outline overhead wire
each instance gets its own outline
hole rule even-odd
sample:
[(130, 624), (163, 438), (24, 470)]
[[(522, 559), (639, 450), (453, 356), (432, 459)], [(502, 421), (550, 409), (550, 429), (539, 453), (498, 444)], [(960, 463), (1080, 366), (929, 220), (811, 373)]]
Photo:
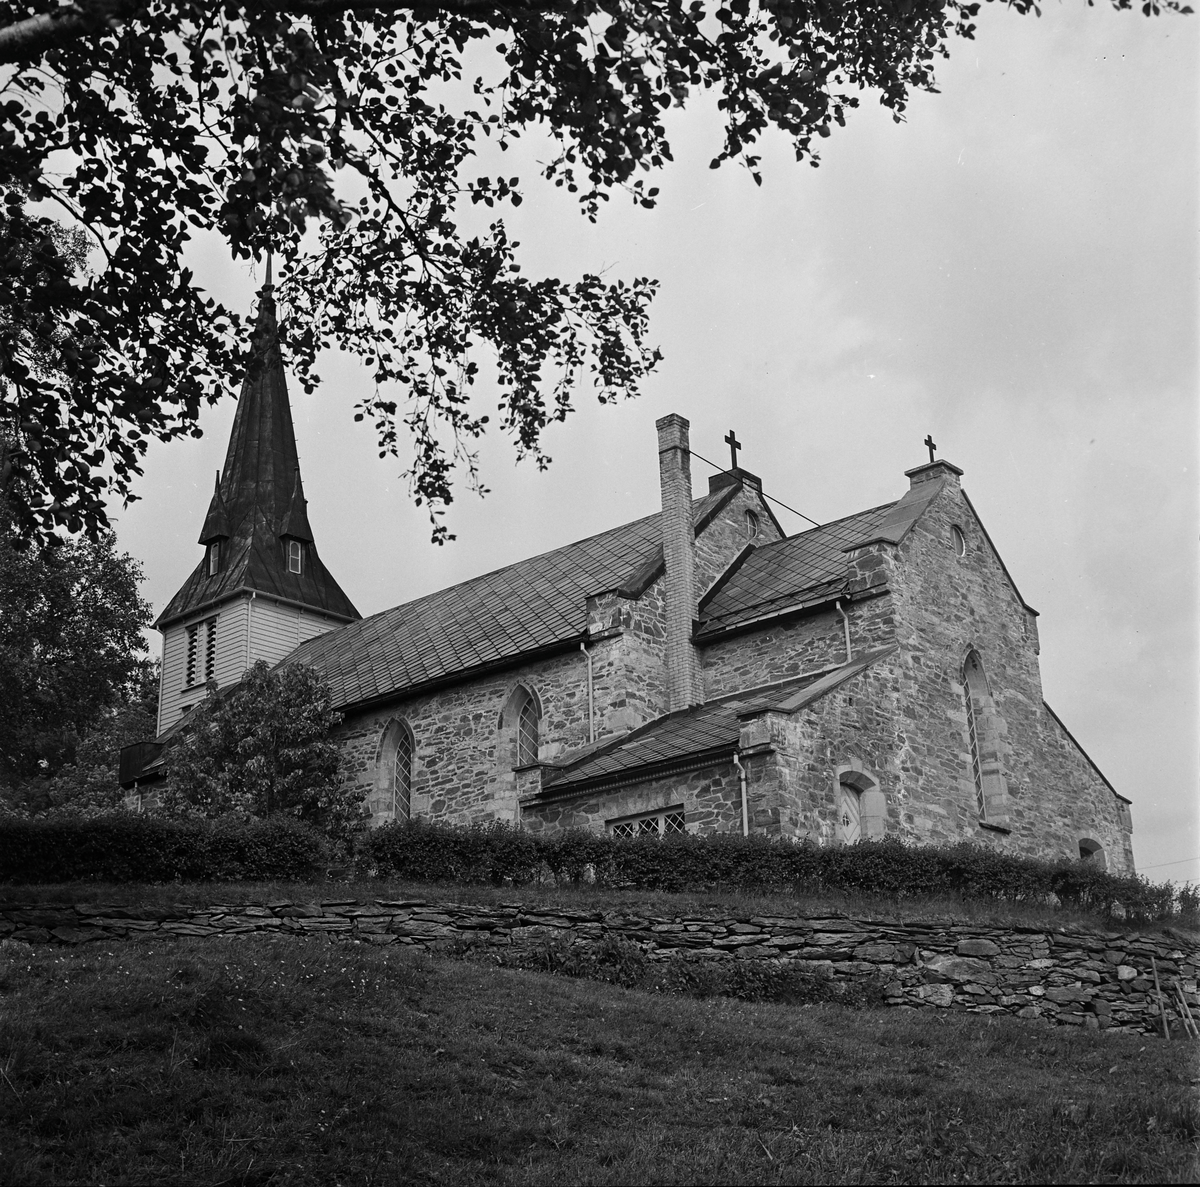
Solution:
[[(795, 515), (818, 527), (824, 526), (817, 521), (768, 494), (760, 489), (759, 493), (766, 499), (776, 504)], [(693, 450), (689, 449), (691, 454), (720, 472), (724, 472), (726, 468), (714, 462)]]

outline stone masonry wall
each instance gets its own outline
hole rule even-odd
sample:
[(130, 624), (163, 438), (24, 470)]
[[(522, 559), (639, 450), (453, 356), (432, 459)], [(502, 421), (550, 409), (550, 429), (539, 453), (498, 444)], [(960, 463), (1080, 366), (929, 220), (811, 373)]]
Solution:
[(603, 832), (608, 821), (679, 805), (683, 805), (688, 833), (740, 831), (740, 784), (732, 764), (719, 764), (625, 787), (598, 792), (589, 796), (526, 807), (522, 816), (523, 827), (532, 832), (551, 831), (579, 827)]
[(841, 982), (876, 981), (888, 1006), (1008, 1015), (1050, 1023), (1124, 1032), (1162, 1033), (1154, 976), (1155, 964), (1165, 1001), (1167, 1023), (1175, 1037), (1183, 1035), (1177, 986), (1194, 1014), (1199, 1008), (1200, 942), (1171, 931), (1155, 934), (1106, 930), (1097, 927), (995, 926), (941, 919), (907, 921), (833, 913), (776, 917), (706, 914), (666, 917), (619, 911), (545, 911), (520, 903), (480, 906), (412, 900), (362, 902), (344, 899), (305, 903), (281, 900), (262, 905), (215, 905), (207, 907), (144, 908), (81, 904), (72, 906), (18, 905), (0, 906), (0, 945), (45, 943), (75, 945), (140, 937), (208, 939), (264, 935), (325, 936), (338, 940), (429, 949), (530, 946), (556, 941), (589, 944), (614, 935), (636, 944), (654, 961), (685, 954), (694, 959), (768, 961), (828, 976)]
[[(768, 625), (727, 638), (719, 638), (702, 646), (701, 655), (706, 695), (710, 699), (836, 666), (845, 662), (844, 628), (841, 616), (831, 609), (805, 617)], [(852, 651), (856, 656), (894, 643), (894, 608), (887, 594), (845, 606), (851, 625)]]
[[(905, 803), (904, 823), (919, 834), (948, 840), (976, 840), (1037, 857), (1079, 857), (1078, 840), (1091, 837), (1103, 846), (1109, 868), (1118, 873), (1132, 872), (1132, 857), (1117, 798), (1071, 744), (1064, 747), (1060, 732), (1043, 704), (1035, 618), (1024, 606), (954, 477), (946, 478), (942, 490), (899, 546), (890, 580), (895, 596), (898, 640), (902, 649), (900, 704), (920, 707), (921, 719), (909, 723), (902, 774)], [(997, 822), (1009, 832), (1000, 832), (981, 826), (971, 767), (962, 665), (971, 649), (980, 654), (990, 691), (978, 727), (990, 734), (1007, 792), (1006, 812)], [(951, 531), (956, 525), (965, 534), (966, 552), (957, 557)]]
[[(539, 758), (547, 762), (588, 745), (587, 663), (578, 650), (466, 681), (462, 684), (348, 714), (336, 735), (342, 745), (344, 782), (370, 794), (375, 785), (378, 749), (390, 720), (406, 721), (415, 739), (411, 815), (451, 824), (518, 819), (518, 781), (514, 772), (515, 732), (501, 723), (502, 712), (518, 685), (534, 691), (541, 706)], [(589, 599), (586, 607), (592, 664), (595, 735), (597, 741), (632, 730), (668, 712), (665, 671), (665, 581), (660, 577), (635, 600), (607, 591)], [(743, 487), (706, 527), (697, 541), (697, 572), (706, 585), (733, 560), (745, 543), (745, 510), (755, 509), (768, 539), (775, 531), (756, 491)], [(372, 823), (383, 823), (388, 814), (377, 810)]]

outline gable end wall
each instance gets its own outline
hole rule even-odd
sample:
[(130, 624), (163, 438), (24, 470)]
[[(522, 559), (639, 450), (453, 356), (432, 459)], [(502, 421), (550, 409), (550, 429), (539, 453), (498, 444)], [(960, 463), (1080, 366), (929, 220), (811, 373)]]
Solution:
[[(1023, 603), (956, 480), (949, 481), (899, 546), (894, 578), (898, 632), (903, 658), (898, 710), (907, 717), (902, 782), (906, 827), (933, 840), (970, 840), (1041, 857), (1079, 857), (1079, 840), (1087, 836), (1103, 843), (1110, 870), (1132, 870), (1127, 837), (1120, 828), (1116, 798), (1060, 732), (1043, 705), (1035, 617)], [(971, 761), (962, 664), (972, 648), (981, 656), (991, 694), (985, 722), (979, 724), (995, 740), (996, 758), (1007, 792), (1004, 834), (980, 826)], [(962, 529), (968, 544), (964, 557), (955, 556), (951, 527)]]

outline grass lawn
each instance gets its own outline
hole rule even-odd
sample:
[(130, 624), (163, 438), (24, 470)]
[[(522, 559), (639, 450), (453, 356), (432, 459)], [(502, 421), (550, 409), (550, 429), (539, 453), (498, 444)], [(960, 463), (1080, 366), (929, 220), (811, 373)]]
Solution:
[(1158, 1041), (969, 1016), (673, 998), (387, 949), (315, 939), (150, 940), (72, 950), (3, 945), (0, 959), (0, 1183), (383, 1184), (408, 1183), (1195, 1182), (1199, 1125), (1195, 1086), (1198, 1044)]

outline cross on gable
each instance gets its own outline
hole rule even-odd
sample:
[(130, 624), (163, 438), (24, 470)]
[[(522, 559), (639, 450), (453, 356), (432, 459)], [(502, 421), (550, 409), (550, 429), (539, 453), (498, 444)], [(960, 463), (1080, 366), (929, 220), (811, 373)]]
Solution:
[(731, 455), (731, 469), (738, 469), (737, 454), (742, 446), (737, 440), (734, 430), (731, 429), (724, 439), (725, 443), (729, 444)]
[(929, 451), (929, 459), (932, 464), (935, 460), (935, 451), (937, 447), (933, 439), (931, 434), (927, 434), (924, 443)]

